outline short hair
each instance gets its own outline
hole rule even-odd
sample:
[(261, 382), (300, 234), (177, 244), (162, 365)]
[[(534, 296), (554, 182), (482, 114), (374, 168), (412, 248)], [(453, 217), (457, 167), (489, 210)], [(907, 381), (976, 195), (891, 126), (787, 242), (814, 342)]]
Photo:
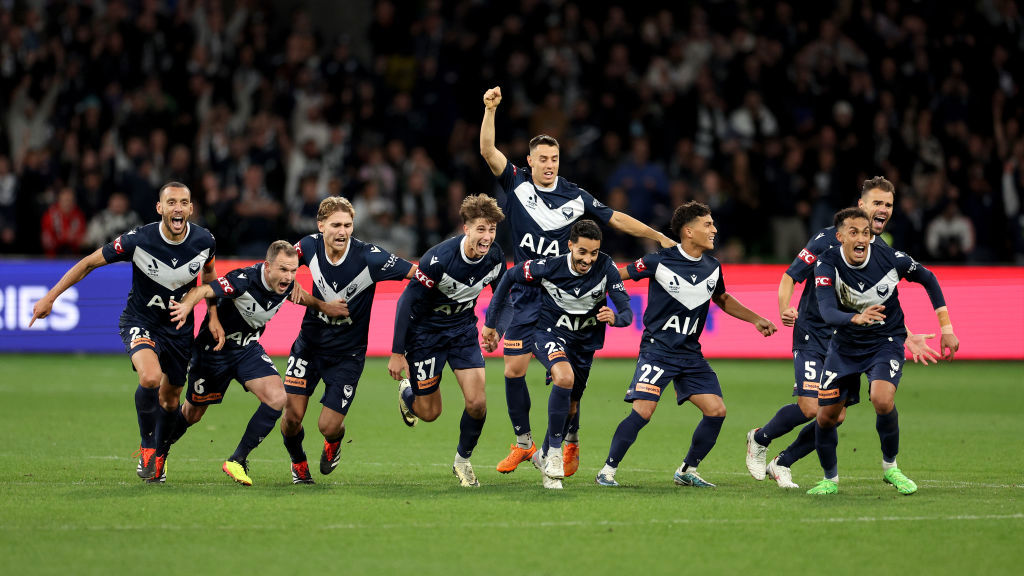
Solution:
[(569, 240), (575, 244), (582, 237), (600, 242), (602, 239), (602, 232), (599, 226), (593, 220), (587, 219), (580, 219), (571, 228)]
[(297, 257), (298, 253), (295, 247), (290, 243), (284, 240), (278, 240), (271, 243), (266, 254), (266, 260), (268, 263), (273, 261), (278, 255), (283, 253), (285, 257)]
[(862, 185), (861, 192), (861, 197), (866, 196), (868, 192), (874, 189), (879, 189), (885, 192), (894, 194), (894, 186), (891, 181), (890, 181), (883, 176), (875, 176), (875, 177), (865, 180)]
[(866, 220), (869, 220), (867, 213), (863, 210), (857, 207), (848, 207), (837, 212), (834, 216), (834, 225), (837, 230), (840, 228), (847, 219), (851, 219), (862, 218)]
[(176, 181), (169, 181), (160, 188), (158, 192), (158, 198), (162, 200), (165, 191), (171, 188), (181, 188), (187, 191), (191, 198), (191, 190), (183, 183)]
[(462, 202), (459, 213), (464, 224), (467, 224), (473, 220), (478, 218), (482, 218), (488, 221), (496, 224), (504, 220), (505, 216), (495, 199), (485, 194), (468, 195)]
[(541, 134), (532, 138), (529, 143), (529, 149), (531, 153), (540, 145), (548, 145), (556, 148), (560, 148), (557, 140), (552, 136), (545, 134)]
[(349, 200), (340, 196), (331, 196), (322, 200), (319, 206), (317, 216), (317, 221), (320, 222), (324, 221), (337, 211), (344, 211), (350, 214), (354, 220), (355, 212), (354, 208)]
[(711, 210), (709, 206), (697, 201), (689, 201), (676, 208), (671, 219), (670, 227), (675, 239), (681, 239), (681, 229), (694, 220), (711, 214)]

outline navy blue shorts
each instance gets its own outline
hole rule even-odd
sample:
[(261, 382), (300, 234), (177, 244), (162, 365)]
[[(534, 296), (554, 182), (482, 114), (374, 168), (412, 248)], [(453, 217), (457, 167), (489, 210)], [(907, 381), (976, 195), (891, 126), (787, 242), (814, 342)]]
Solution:
[(414, 394), (418, 396), (430, 395), (439, 388), (443, 369), (446, 363), (454, 370), (459, 370), (485, 367), (476, 324), (468, 325), (463, 331), (453, 334), (449, 331), (444, 333), (422, 332), (418, 333), (414, 331), (409, 334), (408, 341), (414, 343), (408, 347), (406, 356), (409, 367), (409, 376)]
[(130, 357), (141, 349), (151, 349), (156, 353), (162, 371), (167, 377), (170, 385), (174, 387), (184, 386), (193, 346), (193, 338), (191, 333), (168, 334), (165, 328), (152, 326), (150, 322), (122, 315), (119, 324), (119, 333), (126, 350)]
[(533, 355), (547, 368), (546, 384), (550, 384), (550, 371), (553, 365), (562, 362), (568, 362), (574, 373), (574, 381), (571, 396), (572, 400), (576, 401), (580, 400), (586, 388), (593, 361), (595, 351), (583, 351), (567, 345), (559, 338), (546, 331), (535, 331)]
[(199, 406), (221, 403), (232, 379), (238, 380), (247, 391), (246, 383), (257, 379), (271, 376), (280, 377), (276, 367), (259, 342), (242, 349), (214, 351), (195, 349), (189, 366), (187, 399), (189, 403)]
[(290, 351), (285, 374), (285, 391), (289, 394), (311, 397), (321, 379), (325, 384), (324, 391), (320, 401), (322, 405), (341, 414), (346, 415), (354, 399), (355, 392), (364, 367), (365, 354), (342, 355), (323, 355), (307, 343), (301, 331)]
[(860, 399), (861, 374), (866, 374), (869, 383), (876, 380), (890, 382), (897, 388), (902, 375), (902, 367), (905, 361), (903, 340), (889, 338), (880, 345), (871, 349), (861, 350), (841, 345), (834, 338), (830, 345), (821, 380), (818, 397), (819, 405), (825, 406), (843, 403), (848, 406), (858, 403)]
[(674, 382), (677, 404), (681, 405), (692, 395), (703, 394), (712, 394), (722, 397), (722, 392), (717, 375), (703, 356), (682, 356), (670, 359), (646, 351), (641, 347), (635, 371), (624, 400), (629, 403), (637, 399), (657, 402), (670, 381)]
[(793, 396), (806, 397), (817, 399), (820, 379), (823, 371), (826, 355), (825, 350), (793, 350), (794, 379)]
[(503, 352), (504, 356), (519, 356), (533, 353), (534, 347), (534, 334), (541, 304), (542, 293), (539, 287), (514, 285), (500, 317), (496, 331), (504, 337)]

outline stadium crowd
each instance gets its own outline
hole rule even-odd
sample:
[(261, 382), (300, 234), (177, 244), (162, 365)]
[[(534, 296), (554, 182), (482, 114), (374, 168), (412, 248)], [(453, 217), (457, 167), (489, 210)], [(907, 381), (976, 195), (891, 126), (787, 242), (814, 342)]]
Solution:
[[(466, 194), (493, 191), (497, 184), (478, 152), (480, 97), (486, 88), (501, 84), (507, 106), (498, 118), (499, 149), (521, 162), (532, 134), (547, 133), (560, 140), (562, 172), (611, 207), (664, 230), (674, 207), (693, 198), (712, 206), (723, 238), (717, 254), (725, 261), (789, 261), (812, 231), (828, 225), (835, 210), (853, 203), (862, 180), (882, 174), (895, 184), (897, 207), (889, 227), (893, 245), (933, 261), (1024, 263), (1024, 133), (1020, 79), (1024, 77), (1024, 20), (1013, 0), (961, 3), (836, 0), (820, 2), (651, 2), (628, 12), (624, 3), (521, 0), (510, 5), (476, 1), (373, 2), (361, 34), (328, 39), (307, 11), (280, 12), (270, 0), (0, 2), (0, 253), (81, 255), (139, 223), (156, 221), (156, 190), (170, 179), (190, 184), (197, 206), (195, 218), (217, 237), (219, 253), (259, 258), (275, 238), (297, 239), (315, 230), (316, 207), (327, 195), (345, 195), (355, 204), (355, 236), (413, 259), (461, 226), (458, 209)], [(644, 249), (631, 237), (607, 231), (605, 246), (615, 257), (634, 258)]]

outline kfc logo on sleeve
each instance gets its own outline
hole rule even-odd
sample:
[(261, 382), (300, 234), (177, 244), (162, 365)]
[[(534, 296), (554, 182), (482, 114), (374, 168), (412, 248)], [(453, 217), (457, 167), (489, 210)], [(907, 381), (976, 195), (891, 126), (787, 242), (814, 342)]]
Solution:
[(816, 256), (810, 252), (806, 249), (802, 249), (797, 258), (809, 265), (814, 263), (816, 259)]
[(430, 278), (424, 273), (419, 269), (416, 270), (415, 277), (421, 284), (427, 288), (433, 288), (435, 285), (435, 281)]
[(815, 279), (815, 286), (832, 286), (832, 279), (828, 277), (818, 276)]

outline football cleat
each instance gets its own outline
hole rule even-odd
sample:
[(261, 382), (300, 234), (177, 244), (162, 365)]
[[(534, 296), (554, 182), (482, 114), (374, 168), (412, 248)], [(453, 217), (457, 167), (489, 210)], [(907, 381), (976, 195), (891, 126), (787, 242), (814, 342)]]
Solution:
[(767, 447), (759, 445), (754, 438), (758, 428), (750, 430), (747, 434), (746, 441), (747, 448), (746, 453), (746, 466), (749, 472), (754, 479), (760, 481), (765, 479), (766, 473), (766, 461)]
[(222, 468), (223, 471), (236, 482), (245, 486), (252, 486), (252, 479), (247, 475), (248, 469), (247, 462), (243, 460), (240, 462), (233, 460), (228, 460), (223, 463)]
[(542, 485), (545, 489), (562, 490), (563, 488), (563, 484), (561, 479), (555, 478), (550, 477), (545, 474), (542, 480)]
[(325, 440), (323, 449), (320, 460), (320, 471), (322, 475), (327, 475), (334, 471), (340, 461), (340, 445), (341, 441), (331, 442)]
[(916, 484), (908, 478), (897, 468), (890, 468), (884, 472), (883, 481), (896, 487), (900, 494), (909, 495), (915, 493), (918, 488)]
[(579, 465), (579, 442), (564, 442), (562, 448), (562, 453), (564, 473), (564, 477), (569, 477), (577, 472)]
[(305, 460), (299, 463), (292, 463), (291, 468), (293, 484), (314, 484), (314, 480), (312, 479), (308, 464)]
[(769, 462), (766, 468), (766, 473), (767, 477), (774, 479), (780, 488), (800, 488), (797, 484), (793, 482), (790, 468), (778, 464), (778, 456)]
[(166, 479), (166, 456), (155, 456), (151, 459), (153, 462), (153, 475), (145, 480), (148, 483), (165, 483)]
[(414, 427), (419, 420), (406, 405), (403, 396), (404, 391), (412, 388), (409, 379), (401, 379), (399, 386), (399, 401), (400, 413), (406, 426), (410, 427)]
[(596, 484), (601, 486), (612, 487), (616, 487), (620, 485), (614, 480), (614, 475), (610, 474), (603, 473), (599, 473), (595, 479)]
[(459, 480), (461, 487), (479, 487), (480, 485), (476, 477), (470, 462), (466, 461), (461, 463), (456, 461), (453, 465), (453, 473)]
[(673, 479), (675, 484), (682, 486), (688, 486), (702, 488), (715, 488), (715, 485), (705, 480), (694, 470), (691, 470), (683, 473), (675, 472)]
[(498, 472), (505, 474), (515, 471), (519, 464), (530, 460), (538, 450), (533, 442), (528, 449), (523, 449), (513, 442), (509, 455), (505, 457), (502, 461), (498, 463), (496, 468)]
[(561, 449), (549, 449), (547, 455), (544, 460), (544, 465), (543, 472), (545, 476), (555, 479), (561, 479), (565, 477), (564, 466)]
[(823, 479), (816, 484), (813, 488), (809, 489), (806, 493), (810, 495), (830, 495), (838, 493), (838, 485), (837, 481), (827, 479)]
[(156, 450), (153, 448), (145, 448), (141, 446), (133, 455), (139, 458), (137, 469), (137, 475), (142, 479), (146, 479), (151, 478), (154, 474), (153, 468), (155, 463), (154, 458)]

